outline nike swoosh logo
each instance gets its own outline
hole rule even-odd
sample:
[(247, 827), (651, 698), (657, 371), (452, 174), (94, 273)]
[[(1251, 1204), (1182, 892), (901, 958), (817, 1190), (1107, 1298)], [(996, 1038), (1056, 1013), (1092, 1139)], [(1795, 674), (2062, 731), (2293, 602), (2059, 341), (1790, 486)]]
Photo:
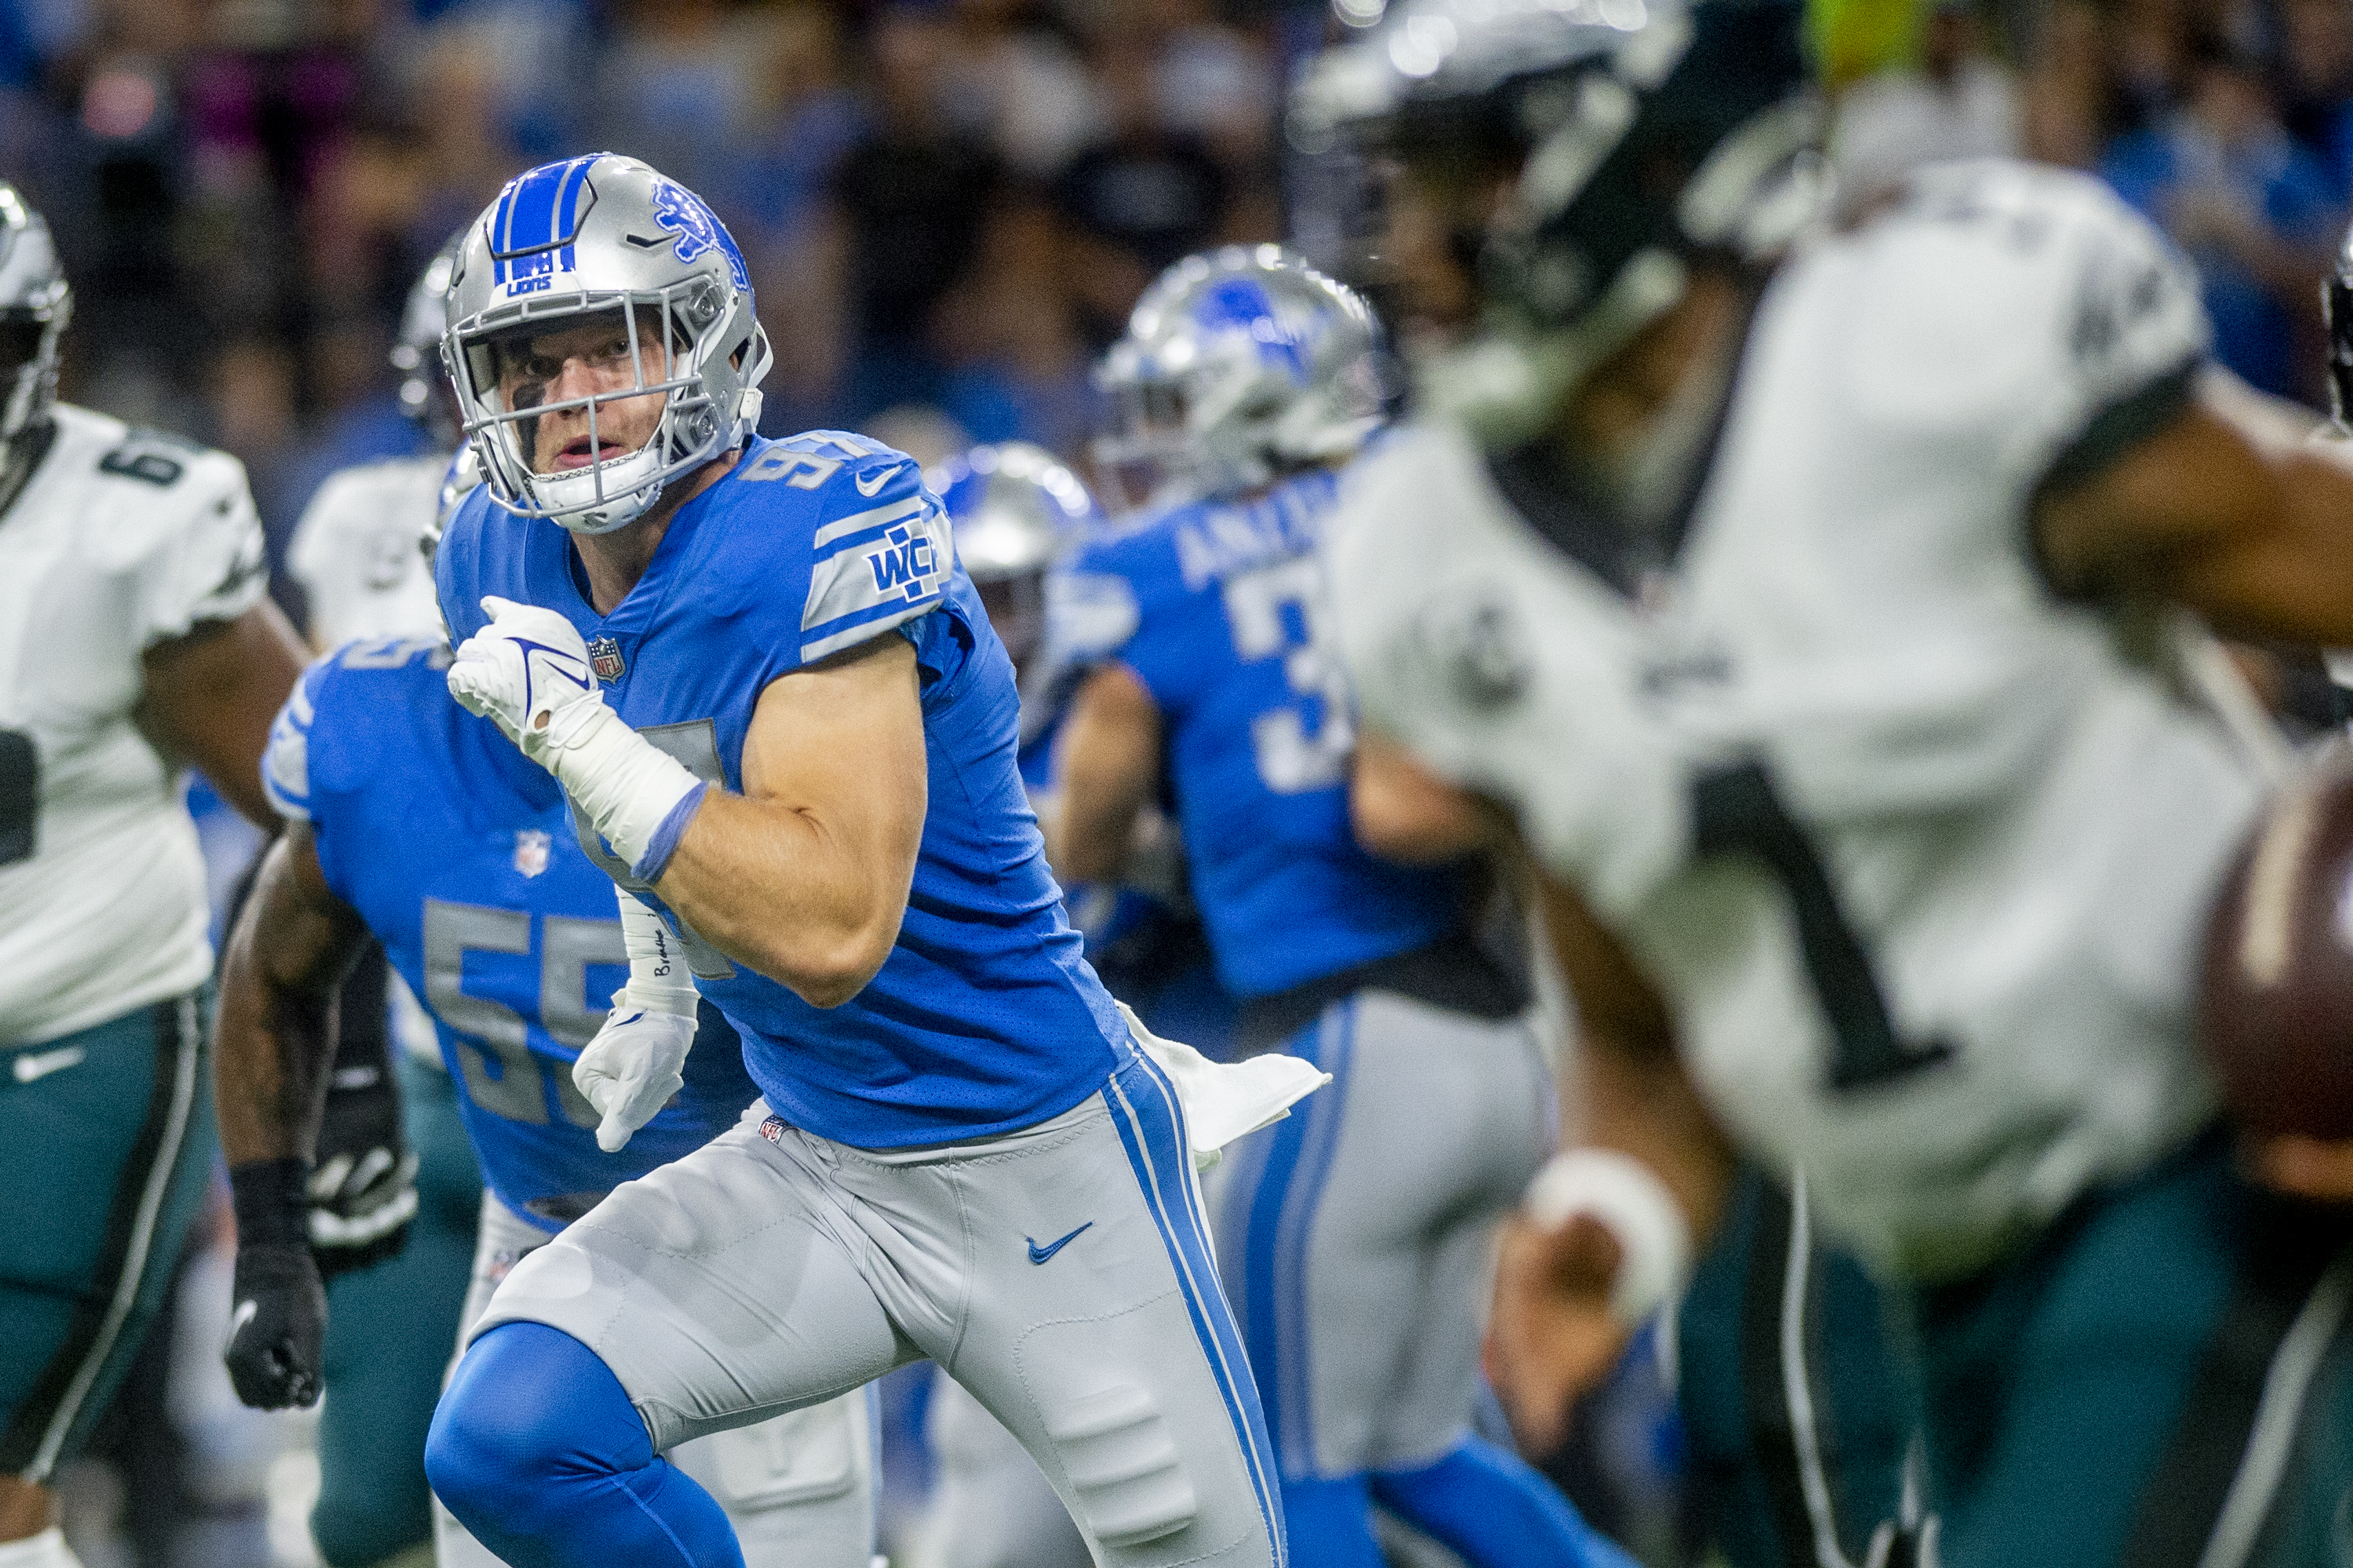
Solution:
[(898, 464), (870, 477), (860, 476), (853, 479), (853, 485), (863, 497), (871, 499), (878, 493), (884, 484), (903, 468), (905, 464)]
[(1090, 1221), (1043, 1248), (1039, 1247), (1033, 1239), (1026, 1237), (1029, 1261), (1034, 1265), (1043, 1265), (1086, 1229), (1091, 1228), (1093, 1222)]
[(54, 1073), (80, 1064), (87, 1057), (86, 1047), (71, 1046), (45, 1052), (35, 1052), (20, 1055), (15, 1058), (12, 1071), (17, 1084), (29, 1084)]

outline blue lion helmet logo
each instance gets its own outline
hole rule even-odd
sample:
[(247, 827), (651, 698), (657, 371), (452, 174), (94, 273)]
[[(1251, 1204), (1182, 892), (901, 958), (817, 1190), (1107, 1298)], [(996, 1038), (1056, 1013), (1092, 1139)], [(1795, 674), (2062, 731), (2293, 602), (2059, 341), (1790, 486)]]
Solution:
[(653, 215), (659, 226), (679, 235), (673, 253), (680, 261), (691, 261), (706, 251), (717, 249), (725, 255), (735, 287), (749, 290), (748, 268), (737, 246), (715, 215), (699, 197), (670, 180), (660, 180), (656, 186)]

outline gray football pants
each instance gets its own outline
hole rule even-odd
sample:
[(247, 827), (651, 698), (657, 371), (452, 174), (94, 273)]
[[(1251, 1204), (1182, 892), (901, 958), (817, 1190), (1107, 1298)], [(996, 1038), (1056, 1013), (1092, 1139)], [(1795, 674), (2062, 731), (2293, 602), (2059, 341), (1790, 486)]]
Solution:
[(606, 1362), (644, 1421), (656, 1449), (825, 1401), (919, 1358), (931, 1357), (1023, 1442), (1107, 1568), (1272, 1568), (1283, 1561), (1280, 1505), (1256, 1394), (1214, 1270), (1176, 1094), (1158, 1068), (1133, 1049), (1103, 1089), (1071, 1110), (1018, 1133), (969, 1144), (899, 1152), (863, 1152), (790, 1128), (758, 1101), (736, 1128), (699, 1151), (628, 1184), (512, 1270), (476, 1331), (525, 1320), (559, 1328)]
[(1466, 1437), (1478, 1386), (1480, 1349), (1493, 1278), (1493, 1237), (1555, 1145), (1554, 1082), (1534, 1031), (1525, 1019), (1488, 1021), (1432, 1007), (1390, 992), (1368, 989), (1334, 1005), (1283, 1047), (1333, 1074), (1333, 1082), (1282, 1120), (1232, 1146), (1208, 1177), (1221, 1274), (1244, 1330), (1283, 1480), (1305, 1481), (1424, 1467), (1451, 1451)]
[(932, 1388), (926, 1426), (937, 1469), (927, 1511), (927, 1529), (935, 1552), (933, 1568), (1090, 1568), (1090, 1552), (1061, 1501), (1018, 1440), (954, 1380), (941, 1375)]
[[(876, 1440), (871, 1393), (861, 1389), (811, 1407), (678, 1444), (664, 1457), (704, 1487), (727, 1513), (750, 1568), (870, 1568), (875, 1553)], [(459, 1323), (460, 1352), (499, 1286), (517, 1263), (555, 1238), (521, 1217), (485, 1191), (470, 1286)], [(435, 1549), (438, 1568), (493, 1568), (500, 1562), (435, 1500)]]

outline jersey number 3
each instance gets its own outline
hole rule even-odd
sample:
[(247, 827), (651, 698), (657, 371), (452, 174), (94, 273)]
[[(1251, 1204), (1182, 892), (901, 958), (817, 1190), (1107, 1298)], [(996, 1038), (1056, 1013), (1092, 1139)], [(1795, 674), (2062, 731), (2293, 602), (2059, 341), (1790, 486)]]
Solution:
[(29, 859), (35, 851), (39, 797), (38, 754), (31, 736), (15, 731), (0, 731), (0, 867)]
[(1693, 795), (1695, 847), (1702, 856), (1744, 853), (1760, 861), (1779, 884), (1788, 901), (1807, 973), (1833, 1032), (1829, 1079), (1833, 1091), (1850, 1091), (1883, 1085), (1949, 1059), (1953, 1048), (1944, 1040), (1910, 1041), (1899, 1035), (1861, 938), (1847, 917), (1815, 847), (1780, 799), (1765, 767), (1747, 762), (1715, 770), (1698, 778)]
[(1223, 600), (1237, 658), (1245, 664), (1281, 655), (1292, 700), (1256, 717), (1250, 728), (1257, 770), (1267, 790), (1282, 795), (1329, 788), (1343, 782), (1353, 744), (1350, 691), (1343, 668), (1332, 651), (1319, 563), (1314, 556), (1302, 556), (1234, 576), (1223, 584)]

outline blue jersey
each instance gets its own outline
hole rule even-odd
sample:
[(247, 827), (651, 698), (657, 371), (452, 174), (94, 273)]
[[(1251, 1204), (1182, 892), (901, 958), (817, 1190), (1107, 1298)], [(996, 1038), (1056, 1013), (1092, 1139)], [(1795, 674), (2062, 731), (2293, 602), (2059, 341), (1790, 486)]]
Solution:
[(433, 1016), (445, 1061), (459, 1086), (460, 1113), (489, 1186), (508, 1207), (553, 1231), (607, 1190), (691, 1152), (733, 1124), (757, 1094), (733, 1032), (714, 1009), (704, 1009), (681, 1093), (615, 1155), (599, 1151), (593, 1132), (600, 1118), (573, 1083), (570, 1066), (604, 1022), (609, 995), (628, 978), (612, 883), (574, 844), (561, 792), (551, 777), (448, 695), (448, 649), (436, 639), (380, 639), (352, 644), (311, 666), (278, 717), (264, 762), (264, 785), (280, 814), (311, 822), (325, 881), (382, 942), (393, 965)]
[(1193, 890), (1209, 932), (1220, 980), (1242, 998), (1267, 995), (1431, 942), (1460, 921), (1454, 882), (1448, 874), (1398, 867), (1374, 858), (1356, 845), (1347, 813), (1346, 778), (1353, 741), (1350, 696), (1327, 630), (1317, 540), (1336, 495), (1336, 476), (1320, 471), (1290, 479), (1253, 501), (1186, 503), (1089, 545), (1059, 586), (1074, 660), (1116, 658), (1133, 669), (1159, 708)]
[[(927, 755), (928, 811), (898, 942), (877, 974), (849, 1004), (825, 1011), (680, 931), (699, 985), (744, 1035), (749, 1068), (775, 1111), (812, 1133), (860, 1147), (900, 1147), (1012, 1131), (1068, 1110), (1101, 1089), (1133, 1045), (1064, 918), (1017, 766), (1018, 703), (1011, 664), (951, 548), (946, 518), (908, 457), (850, 434), (818, 433), (782, 442), (754, 440), (724, 477), (677, 510), (642, 578), (607, 617), (590, 605), (569, 536), (552, 522), (518, 520), (479, 490), (454, 517), (436, 557), (440, 605), (455, 638), (485, 626), (480, 598), (492, 595), (559, 611), (581, 631), (614, 710), (705, 780), (740, 793), (742, 749), (755, 701), (772, 680), (879, 636), (903, 636), (915, 647)], [(679, 921), (591, 832), (583, 843), (613, 877)]]

